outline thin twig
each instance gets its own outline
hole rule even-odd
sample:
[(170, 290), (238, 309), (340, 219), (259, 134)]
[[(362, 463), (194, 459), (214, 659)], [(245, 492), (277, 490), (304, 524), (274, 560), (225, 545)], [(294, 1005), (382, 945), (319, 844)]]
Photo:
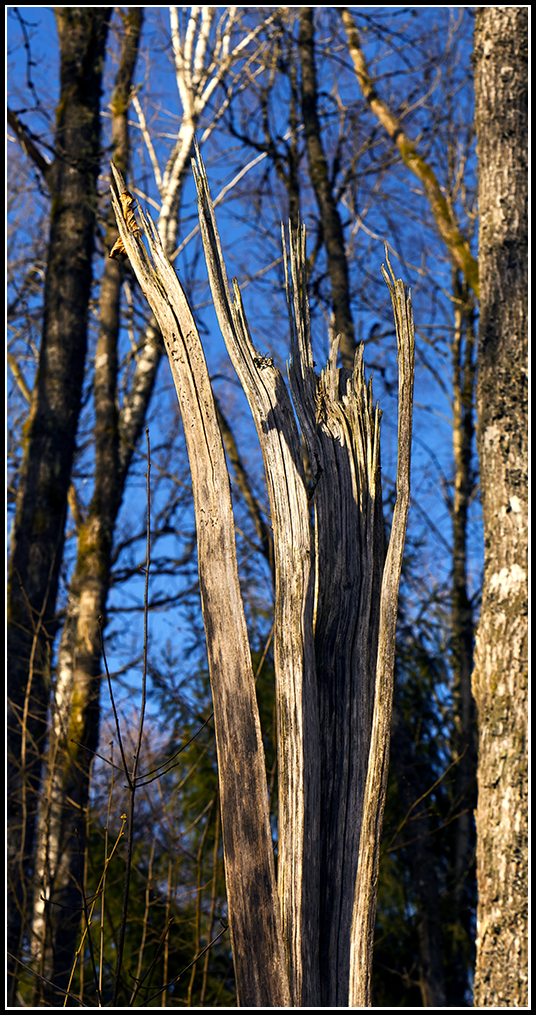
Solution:
[[(156, 779), (167, 774), (177, 765), (170, 765), (199, 735), (212, 718), (214, 713), (213, 710), (205, 721), (186, 743), (182, 745), (179, 749), (171, 758), (167, 759), (154, 769), (138, 777), (138, 785), (146, 786)], [(164, 771), (159, 772), (158, 769), (163, 768), (167, 765), (171, 766)], [(152, 780), (147, 777), (151, 775), (155, 776)], [(141, 783), (141, 779), (147, 779), (147, 781)]]
[[(95, 893), (89, 915), (89, 919), (90, 923), (98, 897), (101, 893), (103, 884), (108, 866), (123, 835), (124, 829), (124, 825), (126, 821), (126, 814), (121, 815), (122, 825), (111, 853), (105, 864), (104, 870)], [(67, 991), (61, 991), (67, 995), (72, 996), (68, 993), (71, 986), (79, 956), (83, 948), (87, 930), (84, 930), (79, 947), (76, 952), (73, 966), (71, 972)]]
[[(144, 955), (147, 934), (147, 930), (149, 922), (150, 898), (152, 877), (152, 868), (154, 857), (156, 841), (156, 834), (153, 838), (149, 860), (146, 885), (145, 888), (145, 906), (142, 927), (142, 937), (138, 954), (138, 963), (135, 980), (137, 984), (141, 984), (147, 973), (142, 977), (143, 954)], [(130, 999), (130, 1007), (132, 1005), (137, 989), (137, 987)]]
[(100, 616), (98, 619), (102, 655), (105, 668), (112, 707), (113, 711), (120, 750), (123, 763), (123, 771), (130, 785), (130, 778), (122, 741), (118, 715), (115, 704), (110, 676), (107, 662), (102, 629), (102, 619)]
[(168, 921), (167, 925), (160, 938), (154, 957), (143, 976), (136, 985), (131, 997), (129, 1006), (132, 1007), (134, 1000), (141, 989), (150, 989), (148, 988), (142, 988), (143, 981), (147, 978), (154, 968), (159, 958), (163, 946), (167, 938), (171, 925), (174, 919), (172, 916)]
[[(218, 791), (216, 791), (216, 807), (215, 826), (213, 856), (213, 880), (211, 896), (211, 903), (208, 924), (207, 936), (210, 936), (214, 919), (217, 891), (217, 869), (219, 840), (220, 818), (220, 813), (218, 795)], [(209, 950), (206, 950), (202, 984), (200, 996), (200, 1007), (204, 1006), (205, 996), (208, 974)]]
[(161, 987), (159, 989), (155, 994), (146, 999), (144, 1007), (148, 1007), (151, 1001), (160, 996), (162, 992), (177, 983), (184, 974), (204, 955), (206, 951), (213, 947), (228, 929), (228, 925), (224, 925), (223, 928), (216, 937), (212, 939), (176, 977)]
[(114, 784), (114, 775), (113, 770), (115, 766), (112, 761), (113, 755), (113, 739), (110, 743), (111, 758), (110, 763), (112, 769), (107, 811), (104, 844), (104, 851), (105, 867), (102, 879), (102, 892), (101, 915), (100, 938), (100, 956), (99, 979), (99, 988), (102, 995), (103, 983), (104, 959), (104, 932), (105, 910), (106, 867), (106, 861), (108, 849), (108, 839)]
[[(88, 912), (88, 908), (84, 882), (84, 864), (80, 852), (80, 845), (77, 831), (75, 830), (78, 857), (82, 902), (82, 908), (85, 925), (85, 932), (87, 936), (95, 986), (100, 1008), (102, 1005), (102, 998), (99, 985), (99, 977), (97, 971), (92, 937), (90, 931), (91, 919)], [(81, 959), (81, 975), (84, 966), (83, 957)], [(80, 986), (80, 998), (82, 995), (82, 983)], [(64, 1006), (66, 1006), (67, 999), (65, 997)]]
[(34, 970), (20, 959), (8, 951), (6, 955), (23, 967), (25, 971), (31, 973), (38, 978), (42, 982), (52, 987), (56, 991), (61, 993), (68, 997), (72, 998), (76, 1002), (78, 1006), (85, 1007), (90, 1007), (90, 1005), (84, 1004), (79, 997), (58, 986), (41, 974)]
[[(210, 824), (213, 808), (217, 798), (217, 794), (212, 798), (210, 809), (200, 843), (197, 855), (197, 883), (195, 924), (196, 948), (200, 947), (199, 946), (201, 919), (202, 878), (202, 855)], [(197, 963), (192, 966), (192, 970), (188, 990), (188, 1006), (191, 1007), (191, 1000), (194, 981), (197, 968)]]
[(142, 686), (142, 701), (137, 743), (133, 763), (131, 775), (127, 775), (129, 786), (130, 801), (129, 808), (129, 826), (123, 900), (122, 910), (112, 1002), (112, 1006), (116, 1006), (120, 984), (121, 970), (128, 915), (129, 892), (134, 838), (134, 812), (136, 785), (136, 773), (141, 750), (146, 702), (148, 642), (148, 609), (150, 556), (151, 546), (150, 537), (151, 533), (150, 514), (150, 450), (149, 429), (146, 427), (147, 457), (146, 490), (147, 504), (147, 531), (144, 602), (144, 640)]

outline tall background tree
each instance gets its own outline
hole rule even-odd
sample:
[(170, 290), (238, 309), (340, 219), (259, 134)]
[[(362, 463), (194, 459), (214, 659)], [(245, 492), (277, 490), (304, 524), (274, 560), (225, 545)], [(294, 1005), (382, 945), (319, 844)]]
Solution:
[(478, 356), (477, 435), (483, 506), (485, 557), (481, 615), (477, 633), (473, 687), (479, 720), (477, 839), (478, 913), (475, 1003), (484, 1006), (527, 1006), (528, 999), (527, 921), (528, 917), (527, 846), (528, 819), (527, 770), (528, 672), (527, 562), (528, 487), (527, 482), (528, 450), (527, 362), (528, 352), (528, 181), (527, 166), (528, 110), (528, 9), (523, 7), (477, 8), (475, 23), (475, 117), (479, 171), (479, 255), (482, 284)]
[[(267, 500), (248, 419), (217, 340), (195, 239), (196, 211), (188, 176), (190, 144), (197, 130), (214, 192), (224, 241), (232, 227), (232, 251), (258, 349), (282, 364), (288, 355), (279, 234), (280, 219), (305, 220), (309, 236), (308, 276), (315, 360), (325, 361), (335, 306), (327, 252), (326, 200), (336, 210), (342, 231), (353, 336), (366, 341), (366, 360), (375, 370), (375, 393), (388, 409), (395, 372), (392, 325), (378, 270), (386, 243), (412, 288), (418, 323), (413, 498), (403, 586), (391, 766), (377, 921), (374, 1004), (469, 1004), (474, 942), (474, 724), (469, 683), (474, 620), (479, 606), (481, 556), (475, 459), (472, 447), (476, 182), (470, 58), (473, 22), (470, 9), (342, 9), (172, 8), (148, 10), (127, 116), (130, 123), (130, 191), (154, 216), (206, 336), (206, 348), (231, 470), (242, 588), (262, 686), (263, 733), (272, 752), (272, 555)], [(41, 695), (41, 738), (51, 726), (42, 704), (63, 702), (68, 729), (73, 673), (94, 692), (100, 686), (98, 627), (90, 614), (88, 668), (73, 669), (69, 640), (78, 623), (81, 584), (71, 579), (84, 571), (83, 534), (96, 490), (94, 389), (108, 399), (111, 426), (101, 427), (101, 443), (118, 441), (119, 473), (101, 482), (125, 484), (104, 506), (103, 518), (120, 496), (108, 563), (93, 572), (106, 589), (99, 590), (115, 693), (126, 697), (121, 716), (127, 730), (134, 719), (128, 697), (138, 692), (140, 581), (145, 508), (137, 494), (147, 467), (136, 443), (147, 421), (151, 427), (153, 506), (151, 621), (158, 636), (149, 650), (149, 705), (166, 714), (166, 736), (158, 740), (161, 758), (171, 756), (211, 714), (196, 584), (189, 483), (178, 415), (171, 399), (159, 334), (146, 314), (127, 264), (109, 263), (122, 279), (117, 374), (109, 387), (99, 382), (111, 365), (94, 354), (108, 304), (100, 282), (108, 248), (103, 242), (109, 208), (107, 167), (112, 151), (112, 120), (122, 105), (113, 103), (128, 10), (112, 18), (101, 108), (107, 151), (99, 153), (101, 206), (96, 222), (95, 280), (89, 303), (89, 344), (73, 468), (66, 488), (69, 507), (50, 657), (50, 688)], [(221, 887), (221, 842), (214, 825), (210, 722), (200, 735), (202, 762), (194, 759), (195, 743), (180, 755), (193, 763), (165, 776), (169, 808), (151, 781), (140, 804), (140, 837), (146, 827), (143, 807), (154, 815), (155, 855), (135, 852), (139, 943), (155, 986), (185, 967), (219, 931), (209, 913), (226, 912)], [(15, 47), (11, 126), (13, 179), (10, 218), (14, 255), (10, 270), (12, 497), (22, 486), (24, 398), (38, 396), (34, 380), (40, 352), (45, 241), (36, 227), (38, 208), (45, 224), (53, 209), (45, 180), (53, 129), (42, 81), (35, 30), (10, 19)], [(189, 994), (183, 978), (166, 992), (167, 1001), (233, 997), (226, 932), (191, 968)], [(35, 887), (22, 868), (23, 959), (29, 959), (29, 927), (55, 911), (43, 906), (41, 874)], [(217, 893), (190, 910), (180, 901), (202, 878), (192, 859), (208, 853), (220, 863)], [(112, 937), (120, 919), (120, 841), (106, 878), (111, 910), (101, 924)], [(389, 503), (392, 477), (388, 413), (384, 416), (383, 487)], [(324, 199), (311, 167), (311, 122), (318, 124)], [(47, 743), (29, 738), (24, 757), (39, 772)], [(101, 748), (108, 743), (107, 696), (100, 694)], [(89, 850), (87, 883), (97, 889), (101, 864)], [(100, 808), (87, 838), (94, 847), (106, 825)], [(25, 678), (15, 688), (33, 719), (29, 696), (35, 686)], [(271, 816), (277, 815), (277, 780), (270, 754)], [(106, 766), (96, 759), (97, 801), (102, 803)], [(89, 788), (82, 747), (73, 764)], [(49, 842), (44, 854), (51, 874), (53, 849)], [(33, 961), (43, 963), (46, 952), (39, 943)], [(89, 990), (87, 969), (75, 989)], [(115, 818), (108, 823), (110, 837), (121, 829)], [(134, 969), (127, 935), (125, 961)], [(28, 643), (40, 632), (38, 615)], [(165, 913), (175, 920), (166, 936)], [(176, 950), (179, 923), (182, 952)]]
[[(99, 690), (101, 670), (99, 624), (106, 606), (115, 522), (121, 503), (125, 480), (138, 433), (131, 432), (129, 446), (121, 448), (117, 390), (122, 266), (114, 259), (106, 258), (101, 276), (99, 301), (99, 329), (95, 355), (94, 392), (95, 416), (95, 479), (92, 499), (77, 527), (78, 556), (70, 584), (69, 604), (59, 643), (55, 688), (55, 702), (48, 746), (48, 753), (38, 814), (38, 840), (36, 848), (34, 915), (32, 921), (33, 953), (47, 979), (65, 989), (70, 975), (74, 939), (79, 925), (80, 869), (79, 855), (85, 853), (85, 827), (79, 816), (86, 812), (89, 787), (88, 752), (97, 750), (99, 735)], [(129, 161), (128, 113), (144, 9), (133, 7), (122, 15), (121, 49), (111, 104), (112, 151), (115, 159), (127, 172)], [(112, 248), (117, 236), (115, 223), (108, 220), (104, 242)], [(52, 883), (55, 907), (50, 906)]]
[[(43, 330), (29, 416), (25, 428), (25, 440), (11, 540), (8, 594), (8, 787), (9, 951), (17, 955), (28, 906), (27, 871), (31, 866), (42, 757), (47, 733), (47, 714), (53, 645), (57, 629), (56, 604), (58, 582), (62, 564), (67, 503), (83, 385), (97, 205), (97, 181), (100, 164), (100, 138), (101, 88), (107, 32), (112, 8), (56, 8), (56, 17), (60, 54), (60, 97), (55, 126), (53, 158), (49, 164), (41, 154), (37, 161), (51, 194), (51, 214), (44, 297)], [(24, 146), (27, 133), (15, 113), (9, 119)]]

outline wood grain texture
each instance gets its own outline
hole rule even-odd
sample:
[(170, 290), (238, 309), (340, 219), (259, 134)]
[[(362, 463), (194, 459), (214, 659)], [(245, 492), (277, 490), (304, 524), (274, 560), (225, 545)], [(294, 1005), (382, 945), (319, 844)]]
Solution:
[(351, 923), (371, 727), (383, 557), (383, 523), (380, 474), (380, 410), (373, 405), (372, 387), (365, 382), (362, 347), (357, 351), (353, 371), (337, 368), (339, 340), (334, 336), (328, 361), (319, 378), (315, 375), (312, 357), (306, 283), (305, 231), (291, 240), (286, 274), (292, 341), (291, 389), (311, 462), (314, 501), (316, 569), (314, 627), (320, 736), (319, 743), (321, 782), (320, 859), (321, 877), (319, 954), (322, 1005), (341, 1008), (348, 1004)]
[(204, 166), (198, 157), (195, 169), (201, 225), (213, 299), (227, 349), (249, 402), (261, 446), (268, 485), (273, 533), (276, 583), (275, 598), (274, 654), (277, 696), (279, 794), (278, 883), (283, 932), (293, 1006), (315, 1005), (319, 997), (318, 965), (319, 889), (319, 737), (313, 635), (313, 603), (314, 583), (312, 539), (299, 436), (290, 396), (281, 374), (269, 358), (261, 356), (252, 343), (237, 283), (230, 292)]
[(399, 587), (410, 497), (411, 450), (415, 342), (411, 296), (406, 294), (402, 281), (395, 279), (387, 257), (390, 276), (382, 265), (382, 273), (390, 291), (397, 337), (399, 390), (397, 496), (382, 581), (372, 728), (364, 799), (351, 937), (349, 1007), (371, 1007), (371, 974), (381, 831), (387, 784), (395, 654), (395, 642)]
[[(387, 775), (398, 592), (408, 506), (413, 378), (413, 321), (402, 283), (384, 274), (392, 295), (399, 349), (399, 460), (396, 503), (390, 545), (385, 563), (380, 473), (380, 412), (365, 378), (362, 347), (357, 351), (353, 371), (337, 368), (338, 339), (333, 337), (327, 367), (317, 376), (312, 357), (303, 228), (283, 241), (292, 356), (288, 369), (289, 388), (273, 361), (253, 346), (238, 284), (229, 287), (206, 174), (198, 149), (194, 170), (203, 243), (214, 304), (227, 349), (250, 405), (262, 451), (270, 499), (275, 571), (275, 659), (277, 700), (279, 792), (278, 886), (273, 875), (262, 745), (237, 570), (229, 485), (216, 413), (202, 349), (188, 304), (149, 220), (140, 215), (155, 267), (150, 264), (140, 238), (127, 231), (116, 196), (114, 201), (122, 240), (164, 336), (183, 417), (191, 464), (199, 545), (200, 580), (215, 709), (228, 897), (240, 1007), (341, 1007), (370, 1005), (370, 979), (380, 840)], [(300, 428), (310, 464), (310, 483), (304, 476)]]
[(161, 329), (181, 410), (191, 469), (198, 540), (199, 575), (215, 716), (226, 878), (231, 934), (240, 1007), (289, 1007), (290, 1003), (286, 966), (283, 953), (269, 817), (264, 755), (247, 632), (239, 586), (229, 479), (206, 363), (197, 329), (184, 293), (151, 222), (139, 212), (152, 260), (151, 264), (141, 238), (128, 230), (118, 198), (125, 186), (116, 169), (113, 202), (120, 234), (139, 282)]
[(321, 847), (320, 956), (322, 1003), (330, 1007), (346, 1007), (348, 1002), (351, 917), (357, 867), (363, 795), (372, 722), (384, 545), (380, 455), (380, 409), (374, 406), (372, 384), (365, 385), (362, 346), (357, 350), (352, 371), (337, 367), (338, 337), (333, 337), (329, 359), (319, 379), (314, 372), (307, 301), (305, 233), (301, 232), (290, 245), (287, 279), (292, 348), (290, 379), (293, 401), (306, 438), (313, 471), (316, 557), (315, 638), (320, 725), (321, 786)]

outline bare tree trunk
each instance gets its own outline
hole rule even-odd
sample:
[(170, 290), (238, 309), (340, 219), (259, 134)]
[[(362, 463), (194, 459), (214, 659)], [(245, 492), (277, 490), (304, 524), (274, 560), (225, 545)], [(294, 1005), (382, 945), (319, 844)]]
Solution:
[(372, 722), (378, 642), (379, 609), (384, 553), (384, 538), (380, 475), (380, 412), (373, 407), (372, 389), (365, 384), (362, 346), (356, 356), (353, 372), (337, 368), (338, 339), (332, 342), (330, 359), (319, 380), (313, 370), (306, 299), (305, 250), (302, 240), (291, 259), (293, 285), (288, 297), (293, 309), (291, 387), (312, 468), (315, 515), (315, 595), (314, 632), (319, 723), (320, 799), (320, 897), (319, 922), (320, 1003), (328, 1007), (345, 1006), (348, 1000), (352, 918)]
[(293, 1007), (316, 1003), (319, 993), (318, 970), (318, 941), (319, 737), (313, 637), (314, 578), (308, 501), (305, 487), (300, 440), (289, 394), (281, 375), (270, 358), (260, 356), (252, 344), (237, 285), (231, 299), (206, 177), (201, 167), (201, 175), (196, 177), (201, 209), (201, 223), (213, 297), (226, 346), (249, 402), (260, 442), (268, 484), (274, 540), (275, 579), (274, 656), (277, 690), (279, 806), (278, 879), (283, 935)]
[(57, 584), (62, 558), (65, 517), (83, 380), (87, 337), (87, 314), (92, 275), (92, 261), (97, 200), (96, 182), (100, 158), (100, 92), (108, 24), (112, 8), (55, 8), (60, 48), (60, 99), (57, 112), (54, 161), (45, 172), (52, 196), (51, 225), (46, 276), (43, 331), (39, 364), (26, 431), (26, 444), (19, 486), (9, 568), (8, 609), (8, 646), (9, 668), (8, 698), (9, 916), (8, 949), (17, 955), (24, 926), (26, 873), (32, 852), (34, 823), (44, 741), (49, 688), (48, 668), (54, 632)]
[(477, 7), (475, 25), (475, 114), (479, 168), (479, 246), (481, 297), (477, 398), (477, 436), (482, 492), (485, 556), (481, 615), (477, 632), (473, 688), (479, 723), (477, 843), (478, 916), (475, 1005), (485, 1007), (522, 1007), (528, 1005), (527, 876), (527, 640), (527, 469), (528, 465), (527, 400), (527, 85), (528, 12), (526, 7)]
[(393, 692), (398, 594), (410, 497), (411, 455), (415, 342), (411, 296), (406, 293), (402, 280), (396, 280), (389, 265), (391, 280), (382, 264), (382, 273), (390, 291), (397, 338), (399, 403), (398, 412), (398, 455), (396, 489), (397, 493), (390, 538), (383, 570), (379, 608), (377, 655), (375, 670), (372, 723), (359, 843), (359, 852), (351, 935), (349, 1003), (351, 1007), (371, 1007), (371, 977), (381, 832), (387, 785)]

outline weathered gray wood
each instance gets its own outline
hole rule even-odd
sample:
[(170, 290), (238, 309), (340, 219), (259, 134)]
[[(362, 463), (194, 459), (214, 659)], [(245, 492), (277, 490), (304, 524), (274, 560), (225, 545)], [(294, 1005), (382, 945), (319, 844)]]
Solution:
[[(214, 303), (227, 348), (249, 402), (262, 449), (270, 498), (276, 585), (275, 620), (279, 786), (278, 900), (272, 867), (263, 754), (237, 570), (229, 486), (213, 398), (199, 338), (186, 299), (149, 219), (141, 217), (155, 267), (150, 263), (140, 238), (127, 231), (116, 195), (113, 201), (125, 247), (164, 336), (183, 417), (191, 464), (199, 544), (200, 580), (215, 709), (227, 883), (236, 974), (241, 1006), (347, 1007), (368, 1007), (380, 837), (386, 786), (398, 593), (409, 498), (414, 339), (410, 302), (401, 283), (383, 273), (391, 292), (399, 350), (399, 455), (396, 505), (385, 569), (380, 474), (380, 412), (365, 381), (362, 348), (358, 350), (353, 371), (337, 368), (338, 339), (332, 340), (329, 361), (319, 377), (315, 374), (311, 348), (304, 231), (290, 235), (290, 257), (284, 247), (292, 349), (289, 377), (292, 401), (280, 371), (252, 343), (237, 283), (229, 287), (205, 171), (198, 151), (194, 167), (203, 242)], [(313, 483), (306, 489), (296, 411), (307, 448)]]
[(365, 383), (362, 346), (357, 352), (353, 372), (337, 368), (338, 338), (332, 340), (329, 360), (319, 379), (315, 376), (312, 359), (306, 289), (305, 235), (303, 230), (294, 243), (292, 235), (287, 278), (293, 356), (290, 374), (293, 398), (305, 437), (312, 470), (315, 516), (316, 576), (314, 627), (320, 729), (321, 807), (320, 842), (321, 887), (320, 937), (321, 1004), (327, 1007), (345, 1007), (348, 1002), (351, 923), (372, 715), (383, 551), (383, 525), (380, 472), (380, 411), (373, 406), (372, 387)]
[(414, 367), (414, 330), (411, 296), (406, 294), (402, 281), (395, 279), (387, 256), (391, 279), (382, 265), (382, 273), (390, 291), (397, 335), (399, 391), (397, 495), (382, 582), (372, 730), (366, 782), (352, 923), (349, 1006), (361, 1008), (371, 1006), (371, 973), (381, 831), (387, 783), (395, 653), (395, 640), (398, 605), (398, 594), (409, 505)]
[(319, 735), (313, 636), (313, 546), (299, 435), (289, 393), (279, 370), (252, 345), (237, 282), (231, 295), (204, 167), (199, 156), (194, 171), (198, 191), (199, 213), (212, 294), (221, 329), (231, 359), (247, 396), (259, 438), (267, 477), (273, 531), (276, 582), (275, 593), (274, 655), (277, 691), (279, 808), (278, 885), (293, 1007), (319, 1004), (318, 942), (319, 932), (319, 869), (318, 865), (320, 772)]
[(215, 716), (227, 889), (231, 934), (240, 1007), (290, 1007), (290, 997), (276, 889), (263, 748), (247, 632), (239, 586), (229, 480), (206, 363), (197, 329), (182, 287), (164, 252), (153, 223), (139, 212), (152, 260), (148, 256), (141, 238), (128, 230), (118, 197), (126, 188), (121, 176), (113, 166), (112, 199), (120, 234), (136, 275), (161, 329), (181, 410), (191, 469), (197, 530), (200, 585)]

